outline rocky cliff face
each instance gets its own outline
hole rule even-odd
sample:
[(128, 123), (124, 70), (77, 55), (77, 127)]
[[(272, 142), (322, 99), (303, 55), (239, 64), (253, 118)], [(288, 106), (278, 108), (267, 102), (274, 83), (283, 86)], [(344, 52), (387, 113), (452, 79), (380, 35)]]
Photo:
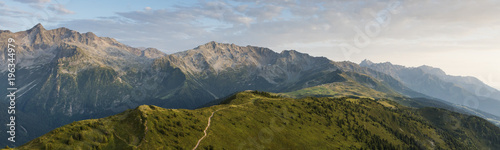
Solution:
[[(243, 47), (232, 44), (218, 43), (213, 41), (192, 49), (156, 59), (153, 68), (159, 68), (169, 66), (180, 70), (186, 77), (186, 85), (179, 91), (185, 95), (201, 95), (196, 98), (192, 96), (183, 101), (184, 105), (189, 104), (191, 106), (209, 102), (206, 97), (211, 100), (221, 98), (238, 91), (249, 90), (263, 90), (277, 92), (313, 86), (323, 83), (325, 81), (317, 81), (310, 77), (320, 74), (337, 70), (332, 61), (321, 57), (314, 57), (294, 51), (285, 51), (277, 53), (267, 48), (249, 46)], [(175, 101), (170, 101), (162, 106), (177, 105)], [(169, 98), (173, 96), (172, 94), (165, 94), (159, 97), (165, 98)], [(186, 96), (179, 96), (182, 99)], [(193, 99), (199, 99), (194, 102)]]
[(244, 70), (247, 74), (247, 76), (256, 76), (261, 77), (271, 84), (279, 84), (285, 82), (289, 83), (298, 81), (306, 72), (317, 70), (327, 70), (332, 71), (336, 70), (331, 61), (325, 58), (316, 58), (293, 50), (277, 53), (267, 48), (249, 46), (243, 47), (237, 46), (233, 44), (229, 44), (217, 43), (213, 41), (191, 50), (186, 51), (173, 54), (168, 59), (174, 65), (184, 71), (184, 72), (193, 76), (215, 76), (228, 71), (233, 71)]
[[(25, 68), (41, 66), (49, 63), (55, 59), (57, 54), (67, 45), (75, 46), (83, 50), (88, 58), (92, 59), (96, 65), (103, 65), (112, 66), (116, 69), (122, 69), (126, 66), (135, 66), (142, 65), (149, 59), (165, 55), (158, 51), (148, 50), (143, 51), (139, 49), (130, 47), (120, 43), (114, 39), (105, 37), (98, 37), (91, 32), (86, 33), (82, 33), (64, 28), (59, 28), (51, 30), (47, 30), (40, 24), (39, 24), (28, 30), (15, 33), (3, 31), (0, 36), (3, 39), (12, 38), (16, 40), (16, 52), (18, 60), (17, 65), (21, 68)], [(4, 51), (1, 58), (4, 62), (6, 51), (6, 39), (0, 46)], [(1, 67), (2, 71), (4, 71), (6, 67)], [(118, 66), (114, 65), (121, 64)]]
[[(21, 102), (27, 108), (36, 108), (36, 110), (42, 109), (51, 113), (59, 113), (71, 116), (75, 114), (80, 114), (94, 112), (102, 107), (112, 107), (111, 102), (103, 102), (103, 98), (115, 97), (113, 90), (124, 88), (129, 89), (135, 85), (122, 80), (127, 77), (127, 72), (135, 70), (144, 71), (152, 64), (154, 57), (159, 57), (164, 55), (163, 53), (149, 49), (144, 51), (124, 45), (111, 38), (99, 37), (90, 32), (86, 33), (81, 33), (64, 28), (60, 28), (51, 30), (46, 30), (40, 23), (29, 30), (15, 33), (7, 32), (0, 33), (2, 39), (12, 38), (16, 40), (17, 72), (19, 83), (22, 87), (18, 92), (25, 96), (25, 101)], [(85, 85), (94, 82), (106, 85), (115, 85), (107, 88), (93, 87), (85, 87)], [(2, 43), (0, 46), (4, 51), (3, 55), (6, 54), (7, 47), (6, 43)], [(102, 75), (103, 73), (110, 76), (104, 79), (94, 75)], [(6, 71), (5, 63), (1, 63), (2, 72)], [(123, 99), (120, 97), (109, 101), (119, 102)], [(2, 56), (2, 61), (5, 61), (6, 56)], [(87, 80), (82, 79), (91, 77)], [(90, 104), (94, 106), (89, 108)], [(90, 89), (97, 89), (96, 91)], [(91, 91), (84, 89), (87, 88)]]

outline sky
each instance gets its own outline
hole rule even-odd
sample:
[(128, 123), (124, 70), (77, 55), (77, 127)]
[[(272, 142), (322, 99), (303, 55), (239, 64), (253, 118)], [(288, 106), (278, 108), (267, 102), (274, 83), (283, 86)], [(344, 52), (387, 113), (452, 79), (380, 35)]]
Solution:
[(125, 44), (135, 47), (155, 47), (168, 54), (190, 49), (211, 41), (226, 43), (232, 43), (243, 46), (249, 45), (267, 47), (277, 52), (291, 49), (317, 56), (323, 56), (335, 61), (350, 61), (358, 63), (365, 59), (375, 62), (387, 62), (413, 67), (427, 65), (440, 68), (450, 75), (473, 76), (495, 88), (500, 89), (500, 10), (500, 1), (496, 0), (459, 1), (453, 0), (291, 0), (206, 0), (158, 1), (148, 0), (137, 1), (127, 0), (88, 0), (84, 1), (70, 0), (0, 0), (0, 30), (24, 31), (41, 22), (48, 29), (64, 27), (84, 33), (92, 32), (99, 36), (112, 37)]

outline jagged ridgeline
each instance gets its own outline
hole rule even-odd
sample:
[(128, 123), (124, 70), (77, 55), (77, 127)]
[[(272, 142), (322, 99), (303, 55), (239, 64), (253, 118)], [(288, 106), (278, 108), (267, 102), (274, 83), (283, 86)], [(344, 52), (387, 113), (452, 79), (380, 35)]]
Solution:
[(500, 149), (500, 129), (487, 121), (478, 117), (459, 114), (438, 108), (422, 108), (418, 109), (402, 106), (392, 101), (383, 99), (351, 98), (317, 98), (311, 97), (299, 99), (283, 98), (278, 95), (264, 92), (249, 91), (235, 94), (224, 100), (223, 104), (194, 110), (176, 109), (167, 109), (150, 105), (143, 105), (116, 115), (100, 119), (85, 120), (72, 123), (56, 129), (18, 148), (19, 149), (170, 149), (192, 149), (203, 135), (209, 119), (211, 119), (207, 132), (208, 136), (201, 140), (198, 149), (327, 149)]
[(475, 109), (487, 112), (495, 115), (500, 116), (500, 91), (489, 86), (474, 77), (452, 76), (447, 74), (439, 68), (434, 68), (429, 66), (411, 67), (410, 68), (398, 65), (391, 64), (390, 62), (382, 63), (374, 63), (368, 60), (364, 60), (360, 65), (360, 66), (369, 68), (387, 74), (400, 81), (408, 87), (418, 92), (437, 98), (441, 99), (454, 104), (470, 106)]

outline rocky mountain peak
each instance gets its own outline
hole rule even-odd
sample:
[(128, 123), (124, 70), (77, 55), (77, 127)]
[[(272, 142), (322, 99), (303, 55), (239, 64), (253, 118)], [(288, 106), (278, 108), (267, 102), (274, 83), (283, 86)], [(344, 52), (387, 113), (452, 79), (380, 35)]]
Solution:
[(431, 66), (424, 65), (419, 67), (418, 68), (427, 73), (436, 75), (441, 76), (446, 76), (446, 73), (442, 70), (438, 68), (431, 67)]
[(193, 49), (198, 50), (202, 49), (206, 50), (210, 50), (225, 49), (236, 49), (240, 46), (238, 46), (234, 44), (224, 43), (219, 43), (214, 41), (210, 41), (212, 42), (209, 42), (205, 44), (199, 46)]
[(374, 64), (372, 61), (365, 59), (360, 63), (360, 66), (365, 67), (370, 66)]
[(280, 53), (282, 54), (286, 54), (286, 55), (290, 54), (294, 54), (301, 53), (295, 50), (284, 50)]
[(36, 49), (40, 48), (45, 49), (49, 47), (42, 45), (50, 45), (57, 44), (63, 42), (81, 43), (82, 44), (94, 47), (95, 49), (98, 45), (102, 45), (104, 44), (100, 37), (91, 32), (84, 33), (80, 33), (76, 31), (63, 27), (55, 29), (50, 30), (46, 30), (43, 25), (39, 23), (30, 29), (25, 32), (29, 37), (31, 44)]
[(244, 74), (245, 76), (249, 76), (253, 75), (261, 77), (269, 83), (274, 84), (282, 82), (293, 82), (298, 80), (308, 71), (322, 69), (337, 69), (332, 66), (328, 66), (331, 61), (323, 57), (313, 57), (307, 54), (292, 50), (286, 50), (279, 53), (267, 48), (254, 46), (239, 46), (234, 44), (220, 43), (212, 41), (210, 42), (190, 50), (173, 54), (168, 57), (170, 63), (179, 68), (184, 72), (195, 77), (202, 76), (217, 76), (224, 73), (244, 70), (248, 70)]
[(0, 33), (13, 33), (9, 30), (0, 30)]
[(42, 31), (46, 31), (46, 30), (41, 23), (39, 23), (33, 27), (27, 31), (29, 32), (27, 33), (37, 32), (37, 33)]
[(283, 57), (293, 57), (291, 58), (300, 57), (310, 57), (310, 55), (306, 53), (302, 53), (295, 50), (285, 50), (280, 53)]
[[(232, 44), (226, 43), (220, 43), (213, 41), (212, 41), (205, 44), (199, 46), (191, 50), (189, 50), (184, 52), (176, 53), (178, 54), (197, 53), (204, 55), (214, 55), (223, 56), (228, 55), (226, 56), (232, 57), (237, 55), (241, 55), (270, 56), (275, 56), (279, 54), (267, 48), (262, 47), (250, 46), (251, 45), (245, 46), (241, 46), (231, 43)], [(295, 51), (295, 53), (301, 53), (296, 51)]]
[(199, 46), (193, 49), (215, 49), (219, 43), (218, 43), (214, 41), (211, 41), (207, 43)]
[(47, 30), (39, 23), (30, 29), (26, 31), (30, 40), (30, 45), (35, 49), (46, 49), (50, 47), (49, 45), (53, 44), (53, 42), (50, 37), (50, 36), (47, 35)]
[(166, 56), (166, 54), (155, 48), (145, 48), (145, 49), (141, 51), (141, 57), (154, 58), (163, 57), (161, 56)]
[(214, 41), (211, 41), (203, 45), (204, 47), (209, 48), (213, 48), (218, 47), (216, 46), (221, 44)]
[(86, 35), (85, 36), (89, 37), (90, 38), (95, 39), (98, 37), (92, 32), (88, 32), (84, 34)]
[[(151, 59), (161, 57), (167, 55), (160, 51), (151, 49), (145, 51), (122, 44), (114, 39), (105, 37), (99, 37), (95, 34), (91, 32), (83, 33), (63, 27), (54, 29), (46, 30), (42, 24), (38, 24), (28, 30), (14, 33), (4, 32), (0, 32), (4, 37), (4, 34), (11, 37), (15, 37), (16, 43), (20, 46), (16, 49), (19, 60), (20, 60), (18, 66), (22, 68), (32, 68), (44, 65), (56, 61), (62, 57), (59, 57), (60, 51), (69, 48), (70, 52), (78, 48), (81, 52), (84, 52), (89, 55), (85, 55), (85, 61), (74, 61), (70, 64), (74, 66), (65, 68), (77, 68), (81, 69), (90, 64), (98, 64), (102, 66), (109, 65), (110, 67), (120, 71), (131, 66), (142, 66), (151, 63)], [(0, 55), (4, 59), (5, 52)], [(69, 56), (64, 51), (64, 56)], [(4, 47), (5, 45), (0, 44), (0, 47)], [(70, 45), (68, 46), (62, 46), (63, 48), (59, 45)], [(0, 64), (1, 68), (4, 64)]]

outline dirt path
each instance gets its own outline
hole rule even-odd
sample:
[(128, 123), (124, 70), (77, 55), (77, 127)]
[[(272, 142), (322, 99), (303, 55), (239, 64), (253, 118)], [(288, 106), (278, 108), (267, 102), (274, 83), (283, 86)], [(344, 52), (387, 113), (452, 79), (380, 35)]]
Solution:
[(207, 135), (207, 130), (209, 129), (211, 122), (212, 117), (213, 117), (215, 112), (225, 109), (235, 107), (237, 107), (250, 104), (254, 102), (256, 100), (253, 100), (247, 103), (234, 106), (235, 105), (231, 106), (230, 106), (223, 108), (218, 109), (213, 112), (212, 113), (210, 117), (208, 118), (208, 122), (206, 127), (204, 131), (204, 136), (199, 139), (196, 145), (193, 149), (194, 150), (196, 150), (201, 142)]
[(207, 135), (207, 131), (210, 126), (211, 122), (211, 118), (213, 117), (215, 112), (216, 112), (220, 110), (228, 108), (226, 107), (227, 108), (222, 108), (217, 110), (213, 112), (212, 113), (210, 117), (208, 119), (208, 123), (204, 131), (204, 136), (199, 139), (196, 145), (193, 149), (193, 150), (197, 149), (197, 148), (201, 142)]

